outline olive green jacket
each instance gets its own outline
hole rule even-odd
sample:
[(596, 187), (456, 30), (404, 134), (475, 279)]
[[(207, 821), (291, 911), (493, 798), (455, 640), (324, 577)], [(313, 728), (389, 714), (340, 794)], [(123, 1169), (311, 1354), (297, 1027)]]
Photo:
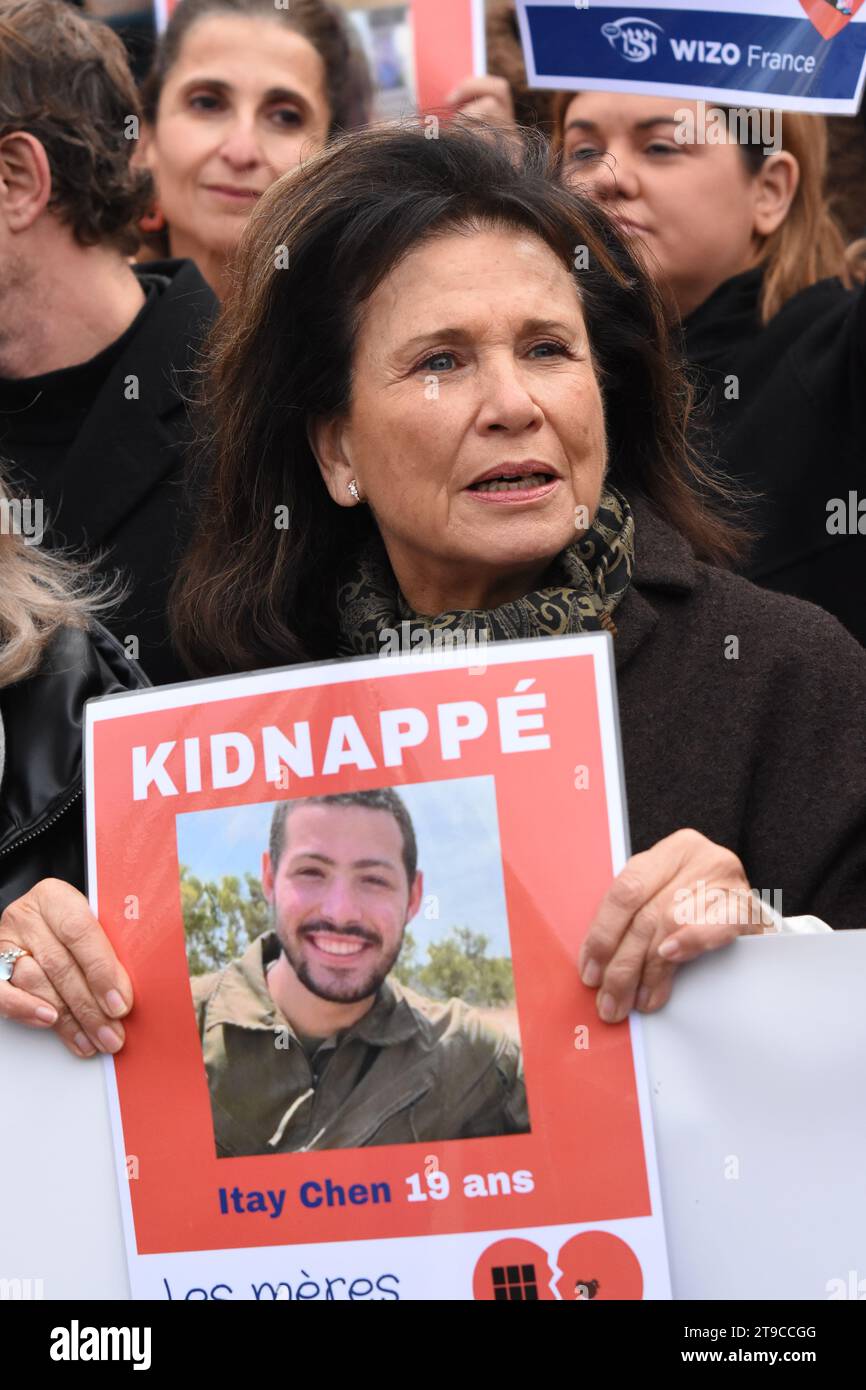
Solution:
[(210, 1093), (218, 1157), (473, 1138), (529, 1131), (529, 1124), (520, 1047), (514, 1040), (486, 1024), (479, 1013), (455, 998), (444, 1004), (427, 999), (388, 978), (369, 1012), (352, 1027), (323, 1041), (310, 1060), (291, 1027), (274, 1004), (266, 984), (265, 967), (280, 954), (276, 935), (267, 932), (220, 972), (191, 979)]

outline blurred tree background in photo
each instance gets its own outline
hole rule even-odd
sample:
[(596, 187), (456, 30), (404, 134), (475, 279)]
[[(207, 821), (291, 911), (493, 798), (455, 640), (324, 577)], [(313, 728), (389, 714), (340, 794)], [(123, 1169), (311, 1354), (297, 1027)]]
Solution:
[(464, 926), (453, 926), (444, 939), (429, 943), (426, 963), (419, 963), (417, 943), (409, 927), (406, 931), (400, 956), (392, 973), (401, 983), (427, 997), (440, 1000), (456, 997), (471, 1005), (502, 1009), (512, 1004), (514, 999), (513, 971), (510, 957), (488, 957), (489, 938)]
[(191, 975), (199, 975), (220, 969), (245, 952), (249, 945), (271, 925), (270, 908), (263, 894), (260, 880), (250, 873), (244, 874), (245, 892), (237, 876), (225, 876), (217, 882), (204, 882), (194, 876), (186, 865), (180, 865), (180, 887), (189, 971)]

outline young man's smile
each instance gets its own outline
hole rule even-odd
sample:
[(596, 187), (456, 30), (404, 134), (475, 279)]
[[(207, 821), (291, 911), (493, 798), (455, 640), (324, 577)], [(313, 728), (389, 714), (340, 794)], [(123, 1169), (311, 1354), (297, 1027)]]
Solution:
[(285, 818), (284, 840), (275, 864), (273, 845), (263, 864), (263, 885), (273, 910), (274, 927), (284, 955), (272, 973), (272, 986), (280, 1006), (293, 1023), (300, 1010), (313, 1034), (321, 1022), (322, 1036), (333, 1030), (336, 1012), (327, 1005), (345, 1006), (356, 1015), (370, 1006), (400, 953), (406, 924), (419, 908), (421, 889), (419, 873), (409, 879), (403, 833), (394, 814), (385, 809), (310, 801), (293, 807)]

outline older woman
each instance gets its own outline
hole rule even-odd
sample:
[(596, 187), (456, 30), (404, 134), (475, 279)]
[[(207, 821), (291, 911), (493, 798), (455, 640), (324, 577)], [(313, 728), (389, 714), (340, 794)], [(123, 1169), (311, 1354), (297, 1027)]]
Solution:
[[(401, 620), (435, 629), (463, 627), (503, 639), (605, 629), (613, 635), (634, 854), (599, 906), (578, 964), (606, 1022), (665, 1002), (678, 964), (756, 928), (751, 889), (781, 892), (785, 918), (811, 913), (837, 928), (862, 925), (866, 897), (866, 762), (859, 709), (866, 697), (866, 656), (833, 619), (807, 604), (763, 592), (718, 565), (736, 552), (736, 535), (713, 511), (713, 487), (686, 450), (689, 396), (669, 357), (665, 314), (655, 291), (615, 226), (596, 205), (550, 180), (533, 141), (519, 169), (505, 149), (456, 128), (431, 141), (417, 130), (371, 131), (332, 148), (262, 197), (242, 246), (237, 281), (217, 331), (204, 417), (212, 426), (204, 447), (215, 462), (193, 550), (177, 594), (177, 636), (194, 670), (214, 674), (384, 649), (379, 638)], [(113, 978), (106, 942), (82, 899), (68, 899), (64, 930), (91, 951), (97, 999)], [(18, 904), (1, 931), (14, 937), (26, 919)], [(701, 904), (721, 901), (737, 910), (704, 914)]]

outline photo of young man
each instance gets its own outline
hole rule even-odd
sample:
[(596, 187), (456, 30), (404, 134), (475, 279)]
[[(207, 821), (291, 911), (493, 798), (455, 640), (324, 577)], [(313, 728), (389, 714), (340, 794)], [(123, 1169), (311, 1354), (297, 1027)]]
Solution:
[(423, 902), (423, 881), (413, 824), (401, 796), (389, 789), (332, 795), (278, 803), (272, 817), (269, 844), (262, 857), (261, 885), (271, 913), (271, 929), (256, 937), (246, 951), (217, 972), (191, 977), (211, 1100), (217, 1151), (219, 1157), (497, 1136), (530, 1130), (519, 1042), (457, 997), (438, 1002), (404, 986), (392, 974), (408, 927)]

